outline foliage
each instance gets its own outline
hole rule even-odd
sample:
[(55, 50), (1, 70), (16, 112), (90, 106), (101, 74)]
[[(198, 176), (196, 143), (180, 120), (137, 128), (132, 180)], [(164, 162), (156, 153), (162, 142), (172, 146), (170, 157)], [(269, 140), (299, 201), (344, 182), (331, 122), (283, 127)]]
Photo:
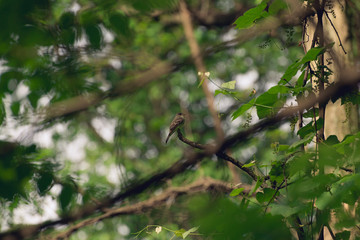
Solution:
[[(251, 6), (243, 1), (210, 1), (207, 9), (201, 1), (185, 1), (191, 11), (196, 41), (201, 47), (205, 64), (209, 72), (199, 72), (194, 66), (182, 25), (175, 17), (179, 2), (174, 0), (148, 1), (81, 0), (77, 1), (16, 0), (0, 2), (0, 15), (4, 17), (0, 24), (0, 125), (1, 129), (0, 154), (0, 211), (3, 218), (0, 224), (2, 230), (21, 228), (20, 224), (36, 224), (31, 220), (20, 222), (17, 214), (25, 212), (24, 207), (30, 207), (33, 214), (50, 218), (42, 203), (56, 203), (55, 218), (69, 219), (79, 209), (101, 203), (167, 169), (179, 159), (186, 159), (192, 150), (178, 140), (175, 133), (168, 145), (163, 144), (174, 113), (185, 111), (188, 116), (184, 129), (185, 137), (199, 143), (207, 143), (215, 139), (214, 123), (201, 87), (205, 82), (214, 93), (216, 107), (228, 140), (237, 133), (249, 131), (255, 126), (282, 114), (287, 107), (300, 104), (303, 99), (322, 93), (318, 85), (335, 86), (330, 79), (338, 74), (337, 70), (320, 59), (339, 44), (316, 45), (304, 54), (298, 42), (304, 43), (303, 26), (283, 24), (280, 28), (254, 34), (256, 38), (234, 41), (269, 20), (280, 18), (290, 10), (286, 1), (251, 1)], [(121, 201), (121, 207), (141, 203), (174, 186), (186, 186), (198, 179), (206, 177), (231, 182), (238, 178), (244, 186), (234, 186), (223, 195), (211, 190), (205, 194), (193, 196), (189, 193), (175, 199), (169, 198), (165, 207), (147, 208), (145, 214), (108, 217), (89, 227), (83, 227), (71, 235), (71, 239), (131, 239), (135, 235), (153, 239), (292, 239), (294, 228), (298, 238), (311, 239), (325, 226), (336, 231), (336, 238), (345, 239), (351, 234), (346, 230), (357, 226), (359, 209), (360, 181), (358, 172), (360, 161), (360, 132), (355, 132), (340, 140), (335, 134), (322, 139), (321, 132), (326, 123), (321, 103), (257, 129), (227, 149), (243, 169), (254, 172), (255, 178), (243, 171), (230, 172), (221, 155), (206, 156), (202, 162), (187, 168), (183, 173), (172, 173), (138, 192), (134, 191)], [(359, 92), (353, 89), (345, 94), (332, 96), (332, 102), (341, 97), (341, 104), (359, 104)], [(225, 15), (244, 13), (235, 20), (222, 21), (221, 14), (211, 25), (206, 18), (220, 12)], [(152, 80), (152, 69), (162, 63), (169, 63), (171, 70)], [(94, 219), (101, 214), (95, 210), (75, 220)], [(97, 210), (107, 212), (110, 208), (120, 207), (113, 202)], [(305, 122), (294, 130), (286, 127), (300, 120)], [(50, 227), (44, 234), (54, 236), (61, 233)], [(249, 87), (245, 84), (252, 76), (254, 81)], [(229, 36), (234, 40), (226, 43)], [(352, 8), (355, 13), (360, 6)], [(251, 185), (250, 191), (245, 185)]]

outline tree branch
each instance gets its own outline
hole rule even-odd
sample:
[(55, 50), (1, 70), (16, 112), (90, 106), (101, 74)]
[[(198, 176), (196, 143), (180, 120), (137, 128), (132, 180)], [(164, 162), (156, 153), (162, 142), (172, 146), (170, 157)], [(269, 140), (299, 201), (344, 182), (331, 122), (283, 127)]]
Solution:
[[(142, 214), (145, 212), (161, 206), (171, 204), (170, 200), (174, 200), (179, 197), (183, 195), (192, 195), (203, 192), (207, 192), (228, 193), (234, 189), (228, 183), (210, 178), (202, 178), (189, 185), (181, 187), (171, 187), (165, 190), (164, 192), (157, 196), (154, 196), (146, 200), (126, 206), (118, 208), (110, 209), (105, 213), (99, 216), (82, 221), (71, 227), (67, 230), (51, 238), (51, 239), (55, 240), (66, 239), (72, 234), (81, 228), (109, 218), (111, 218), (122, 215), (138, 214)], [(245, 193), (250, 190), (244, 190)]]
[[(252, 169), (242, 166), (245, 164), (243, 164), (237, 160), (231, 157), (227, 154), (224, 152), (219, 151), (219, 152), (216, 153), (216, 156), (227, 161), (231, 163), (245, 172), (254, 180), (257, 181), (258, 176), (254, 173)], [(213, 147), (213, 146), (209, 144), (207, 145), (200, 144), (189, 140), (183, 136), (180, 129), (177, 130), (178, 137), (181, 141), (195, 148), (203, 150), (210, 149)]]
[(197, 71), (203, 74), (202, 79), (203, 77), (201, 86), (206, 97), (208, 108), (212, 117), (214, 124), (215, 130), (217, 134), (218, 141), (222, 141), (224, 137), (224, 132), (221, 127), (221, 123), (216, 110), (214, 106), (214, 98), (213, 94), (209, 91), (208, 84), (208, 80), (205, 74), (207, 70), (203, 60), (202, 53), (199, 46), (197, 42), (193, 31), (193, 27), (189, 10), (187, 8), (186, 4), (184, 0), (180, 0), (179, 4), (179, 8), (181, 19), (182, 24), (184, 29), (185, 35), (189, 45), (193, 61), (196, 67)]
[(74, 113), (85, 110), (92, 106), (96, 106), (106, 99), (130, 94), (136, 91), (150, 83), (173, 71), (174, 67), (171, 63), (163, 61), (155, 65), (147, 71), (140, 73), (130, 79), (126, 79), (120, 82), (115, 88), (110, 90), (106, 92), (98, 92), (81, 95), (59, 102), (57, 102), (46, 108), (40, 111), (40, 115), (43, 119), (44, 123), (55, 119), (61, 117)]

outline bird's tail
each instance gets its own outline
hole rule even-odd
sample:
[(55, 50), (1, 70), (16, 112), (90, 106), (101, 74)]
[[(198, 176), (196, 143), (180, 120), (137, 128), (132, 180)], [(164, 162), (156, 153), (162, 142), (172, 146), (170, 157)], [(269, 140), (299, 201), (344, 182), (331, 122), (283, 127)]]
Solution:
[(169, 134), (166, 139), (165, 143), (167, 144), (168, 141), (170, 137), (170, 134)]

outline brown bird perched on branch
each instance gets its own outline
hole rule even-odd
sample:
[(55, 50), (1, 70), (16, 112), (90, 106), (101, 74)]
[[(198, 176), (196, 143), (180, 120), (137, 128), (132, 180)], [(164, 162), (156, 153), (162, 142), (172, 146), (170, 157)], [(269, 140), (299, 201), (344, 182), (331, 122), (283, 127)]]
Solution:
[(185, 121), (185, 117), (183, 113), (177, 113), (173, 120), (172, 121), (169, 128), (169, 133), (166, 139), (165, 143), (167, 143), (171, 135), (178, 129), (183, 126), (183, 125)]

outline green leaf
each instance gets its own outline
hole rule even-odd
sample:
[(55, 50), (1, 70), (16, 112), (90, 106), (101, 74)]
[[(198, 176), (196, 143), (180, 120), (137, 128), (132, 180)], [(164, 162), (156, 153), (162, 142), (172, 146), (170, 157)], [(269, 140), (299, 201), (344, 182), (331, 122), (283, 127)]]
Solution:
[(303, 144), (306, 145), (312, 141), (312, 140), (315, 136), (315, 132), (310, 132), (312, 133), (307, 134), (304, 138), (292, 144), (289, 149), (294, 149), (298, 147)]
[(215, 90), (214, 96), (217, 96), (219, 94), (229, 95), (230, 93), (228, 91), (222, 90), (217, 90), (219, 89)]
[(249, 196), (251, 196), (262, 184), (264, 180), (263, 178), (257, 177), (257, 181), (253, 189), (249, 192)]
[(311, 48), (306, 54), (301, 61), (301, 65), (302, 64), (312, 61), (316, 60), (319, 55), (323, 53), (324, 53), (326, 48), (324, 47), (313, 47), (315, 48)]
[(316, 207), (320, 209), (320, 210), (324, 210), (327, 205), (332, 201), (332, 196), (330, 192), (325, 192), (323, 193), (317, 198), (315, 203)]
[(232, 114), (232, 120), (234, 120), (240, 116), (249, 109), (254, 106), (254, 104), (256, 100), (256, 98), (251, 99), (248, 103), (244, 104), (237, 110)]
[(344, 154), (347, 152), (351, 152), (354, 151), (348, 148), (350, 147), (349, 145), (355, 142), (360, 140), (360, 132), (359, 132), (355, 135), (347, 135), (342, 142), (338, 143), (332, 146), (339, 152), (339, 153)]
[(12, 112), (14, 116), (18, 116), (19, 114), (20, 107), (20, 103), (19, 101), (16, 101), (12, 102), (12, 103), (10, 107)]
[(289, 83), (291, 81), (292, 77), (294, 77), (298, 71), (301, 65), (302, 64), (300, 60), (297, 60), (287, 68), (284, 74), (279, 82), (279, 84), (283, 85), (284, 84)]
[[(303, 70), (297, 81), (295, 86), (296, 88), (295, 87), (295, 92), (298, 93), (303, 91), (303, 86), (305, 74), (305, 72), (307, 71)], [(310, 73), (309, 75), (308, 73), (308, 79), (309, 77)]]
[(285, 86), (281, 85), (277, 85), (275, 86), (270, 88), (267, 92), (270, 94), (276, 94), (280, 93), (282, 94), (289, 93), (291, 89)]
[[(274, 189), (269, 188), (265, 188), (264, 187), (263, 192), (259, 192), (256, 194), (256, 198), (259, 203), (269, 202), (274, 196), (276, 192), (276, 190)], [(277, 194), (278, 196), (278, 193)]]
[(242, 166), (247, 168), (255, 165), (255, 162), (253, 161), (247, 164), (245, 164)]
[(59, 23), (59, 27), (64, 29), (68, 29), (74, 26), (75, 24), (75, 16), (74, 12), (68, 11), (70, 12), (64, 12), (60, 18)]
[(95, 25), (100, 22), (99, 21), (98, 17), (95, 11), (91, 8), (88, 9), (80, 12), (81, 14), (79, 20), (80, 18), (80, 24), (84, 26), (88, 26)]
[(38, 177), (37, 183), (37, 187), (38, 191), (41, 196), (44, 196), (47, 191), (51, 188), (53, 181), (53, 176), (52, 174), (47, 172), (43, 172), (39, 178)]
[(62, 30), (60, 34), (60, 38), (62, 42), (63, 43), (67, 45), (71, 44), (75, 44), (74, 43), (76, 39), (76, 33), (74, 29), (65, 29), (63, 30)]
[(197, 231), (199, 227), (194, 227), (190, 229), (182, 234), (182, 238), (185, 239), (189, 234)]
[(339, 141), (336, 135), (331, 135), (329, 136), (328, 136), (324, 143), (331, 146), (331, 145), (338, 144), (339, 142)]
[(2, 124), (6, 116), (5, 108), (4, 107), (2, 100), (0, 103), (0, 125)]
[(270, 115), (274, 115), (280, 108), (284, 103), (284, 99), (285, 100), (283, 96), (278, 96), (278, 94), (271, 94), (267, 92), (265, 92), (257, 98), (255, 102), (256, 106), (257, 114), (260, 120), (261, 119), (267, 117)]
[(152, 11), (156, 9), (165, 9), (173, 7), (177, 1), (173, 0), (149, 0), (145, 1), (141, 0), (128, 0), (128, 1), (135, 9), (140, 11), (141, 12)]
[(59, 200), (60, 206), (63, 212), (67, 211), (67, 210), (74, 195), (74, 189), (72, 185), (70, 184), (64, 184), (61, 192), (59, 196)]
[(287, 205), (273, 204), (270, 205), (271, 212), (272, 214), (277, 215), (281, 215), (286, 218), (291, 216), (296, 213), (299, 212), (300, 208), (298, 207), (291, 207)]
[(310, 133), (314, 132), (313, 121), (310, 122), (306, 125), (302, 127), (302, 128), (298, 130), (297, 135), (298, 135), (302, 138), (303, 138)]
[(27, 97), (32, 107), (35, 108), (37, 107), (37, 104), (40, 97), (40, 94), (34, 91), (32, 91), (32, 93), (31, 91)]
[(51, 44), (52, 43), (52, 39), (50, 38), (50, 34), (43, 29), (45, 28), (41, 28), (28, 24), (21, 29), (21, 33), (19, 37), (19, 42), (21, 46), (28, 46), (43, 45), (47, 46)]
[(297, 175), (309, 173), (313, 167), (313, 166), (310, 160), (314, 157), (314, 153), (306, 153), (296, 156), (293, 157), (287, 166), (288, 166), (289, 172), (289, 176), (292, 177), (293, 175)]
[(336, 149), (329, 145), (324, 144), (320, 144), (319, 149), (319, 167), (330, 166), (336, 167), (338, 165), (338, 161), (342, 158), (342, 155), (336, 151)]
[(284, 151), (288, 150), (290, 146), (288, 145), (279, 145), (278, 148), (279, 151)]
[(183, 229), (180, 229), (176, 231), (174, 231), (174, 234), (178, 237), (183, 237), (183, 235), (186, 231), (186, 230), (182, 228)]
[(245, 12), (244, 15), (239, 17), (234, 23), (235, 24), (237, 29), (245, 29), (251, 27), (254, 23), (254, 21), (259, 19), (262, 18), (262, 14), (266, 7), (267, 7), (267, 4), (264, 0), (262, 3), (255, 7)]
[(274, 15), (278, 13), (280, 10), (285, 9), (287, 8), (287, 4), (282, 0), (274, 0), (270, 6), (269, 7), (269, 13), (270, 15)]
[(231, 89), (231, 90), (235, 89), (236, 81), (234, 80), (232, 81), (226, 82), (221, 85), (222, 89), (223, 88)]
[(238, 189), (233, 189), (231, 193), (230, 192), (230, 196), (234, 197), (237, 196), (242, 192), (243, 192), (244, 188), (236, 188)]
[[(302, 115), (304, 116), (302, 117), (307, 118), (314, 118), (314, 111), (312, 107), (311, 109), (310, 109)], [(319, 113), (319, 109), (317, 108), (315, 108), (315, 117), (317, 117)]]
[(129, 19), (127, 16), (120, 12), (117, 12), (110, 15), (109, 20), (111, 27), (115, 32), (122, 35), (126, 37), (129, 37), (131, 33), (129, 26)]
[(284, 174), (283, 163), (280, 161), (273, 161), (271, 165), (271, 169), (269, 173), (270, 179), (272, 182), (276, 183), (280, 183), (284, 178)]
[(341, 232), (335, 234), (335, 239), (342, 239), (340, 240), (345, 239), (343, 240), (347, 239), (350, 239), (351, 232), (349, 231), (345, 231)]
[(295, 62), (288, 67), (284, 74), (279, 82), (279, 84), (283, 84), (281, 85), (288, 83), (296, 74), (299, 70), (302, 65), (308, 62), (316, 60), (318, 56), (324, 52), (326, 48), (327, 47), (315, 47), (311, 49), (310, 49), (304, 57), (300, 60), (295, 61)]
[(19, 195), (14, 195), (14, 196), (9, 206), (10, 211), (12, 211), (19, 206), (19, 205), (21, 198)]
[(99, 49), (101, 45), (102, 41), (102, 34), (100, 29), (99, 26), (95, 25), (91, 25), (86, 27), (85, 26), (85, 31), (88, 37), (88, 39), (93, 49)]
[(200, 83), (198, 84), (198, 88), (200, 88), (203, 83), (205, 79), (206, 78), (202, 77)]
[(314, 131), (317, 130), (321, 129), (323, 126), (323, 119), (317, 119), (316, 123), (316, 130), (315, 128), (315, 123), (312, 121), (300, 129), (297, 133), (301, 138), (303, 138), (307, 135), (312, 132), (316, 132)]

